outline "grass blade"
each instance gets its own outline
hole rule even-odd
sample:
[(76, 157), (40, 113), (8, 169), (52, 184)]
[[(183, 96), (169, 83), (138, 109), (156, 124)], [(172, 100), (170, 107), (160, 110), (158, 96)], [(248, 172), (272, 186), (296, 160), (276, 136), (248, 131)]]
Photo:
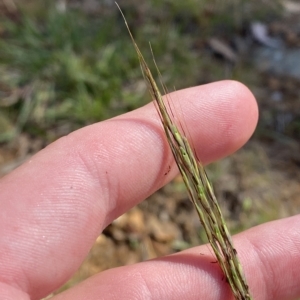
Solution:
[[(191, 200), (198, 214), (200, 221), (203, 226), (211, 246), (215, 254), (221, 268), (230, 285), (235, 298), (239, 300), (251, 300), (252, 298), (237, 255), (237, 252), (233, 245), (231, 237), (226, 225), (211, 184), (203, 166), (197, 158), (186, 136), (179, 130), (172, 117), (168, 112), (160, 92), (148, 66), (134, 39), (124, 16), (118, 4), (116, 3), (123, 17), (139, 59), (142, 71), (150, 93), (153, 98), (161, 120), (169, 144), (178, 167), (182, 176)], [(154, 62), (160, 76), (157, 66), (154, 60)], [(164, 91), (167, 90), (163, 87)]]

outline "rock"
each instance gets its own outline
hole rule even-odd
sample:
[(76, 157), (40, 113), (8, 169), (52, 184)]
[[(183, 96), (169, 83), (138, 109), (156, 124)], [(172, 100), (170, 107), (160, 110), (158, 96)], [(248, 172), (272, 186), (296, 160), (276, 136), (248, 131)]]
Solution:
[(300, 80), (300, 49), (290, 49), (280, 48), (276, 49), (260, 46), (262, 47), (256, 47), (251, 56), (254, 62), (258, 69), (262, 72), (267, 72), (275, 74), (273, 75), (285, 76), (293, 78)]
[(148, 227), (150, 236), (156, 241), (158, 242), (165, 243), (173, 241), (173, 240), (179, 236), (180, 236), (180, 233), (178, 228), (175, 223), (167, 222), (163, 222), (157, 219), (155, 216), (151, 215), (148, 220)]

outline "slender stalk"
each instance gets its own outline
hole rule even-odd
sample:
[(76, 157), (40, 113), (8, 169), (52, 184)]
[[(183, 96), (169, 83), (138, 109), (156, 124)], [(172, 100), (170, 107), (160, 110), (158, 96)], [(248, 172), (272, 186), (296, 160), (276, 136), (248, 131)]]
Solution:
[[(169, 144), (176, 162), (184, 181), (190, 198), (198, 214), (200, 221), (203, 226), (209, 241), (221, 268), (231, 287), (235, 299), (242, 300), (251, 300), (252, 298), (237, 255), (237, 252), (233, 245), (231, 237), (226, 225), (211, 184), (203, 166), (198, 159), (186, 136), (180, 131), (170, 115), (167, 109), (160, 92), (148, 66), (133, 37), (126, 20), (118, 4), (116, 3), (123, 17), (139, 59), (142, 71), (150, 93), (154, 100), (158, 112)], [(155, 65), (159, 73), (155, 60), (154, 61)]]

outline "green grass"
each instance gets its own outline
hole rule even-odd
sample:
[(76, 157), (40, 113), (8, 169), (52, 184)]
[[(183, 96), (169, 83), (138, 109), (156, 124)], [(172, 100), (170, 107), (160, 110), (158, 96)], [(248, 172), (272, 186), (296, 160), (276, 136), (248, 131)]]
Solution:
[[(117, 30), (113, 31), (108, 30), (117, 19), (113, 18), (106, 20), (95, 20), (92, 24), (88, 22), (88, 18), (82, 14), (72, 11), (62, 15), (53, 9), (49, 9), (42, 23), (32, 17), (22, 16), (21, 24), (5, 21), (7, 38), (1, 41), (0, 45), (1, 51), (2, 72), (7, 74), (3, 84), (12, 91), (19, 88), (24, 90), (18, 101), (10, 109), (22, 109), (26, 102), (26, 91), (28, 91), (31, 104), (31, 108), (24, 121), (19, 125), (24, 125), (28, 122), (45, 130), (62, 121), (75, 122), (78, 126), (97, 121), (136, 107), (141, 100), (141, 96), (132, 96), (123, 90), (124, 82), (134, 80), (135, 76), (133, 72), (128, 76), (125, 70), (134, 68), (130, 59), (130, 53), (126, 53), (123, 41), (119, 36)], [(137, 103), (131, 103), (135, 97)], [(121, 54), (126, 55), (126, 61)], [(30, 126), (25, 129), (30, 131)]]
[[(136, 108), (149, 101), (145, 90), (140, 84), (139, 66), (133, 50), (128, 44), (128, 40), (122, 29), (121, 19), (115, 7), (110, 8), (108, 13), (90, 15), (81, 10), (70, 9), (63, 13), (58, 12), (51, 1), (45, 1), (42, 6), (38, 1), (32, 1), (30, 6), (23, 5), (16, 13), (17, 18), (1, 17), (0, 22), (3, 37), (0, 41), (0, 101), (1, 109), (0, 124), (6, 124), (0, 127), (0, 141), (8, 141), (22, 131), (47, 139), (47, 132), (68, 125), (70, 131), (90, 123), (105, 119)], [(123, 3), (123, 7), (136, 39), (144, 53), (149, 54), (148, 43), (150, 41), (164, 77), (164, 82), (170, 87), (180, 88), (221, 79), (226, 77), (226, 67), (223, 63), (217, 62), (204, 50), (205, 39), (212, 34), (229, 35), (243, 26), (238, 11), (246, 11), (244, 18), (257, 14), (255, 5), (251, 6), (244, 1), (228, 1), (227, 5), (220, 5), (219, 1), (203, 1), (189, 0), (183, 4), (179, 2), (157, 0), (144, 5)], [(233, 19), (231, 11), (236, 11)], [(266, 11), (260, 6), (260, 11)]]

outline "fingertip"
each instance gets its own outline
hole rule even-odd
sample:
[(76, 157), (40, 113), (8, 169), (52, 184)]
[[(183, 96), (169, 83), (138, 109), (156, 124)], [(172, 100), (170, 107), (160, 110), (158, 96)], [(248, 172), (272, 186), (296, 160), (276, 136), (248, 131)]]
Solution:
[(224, 114), (227, 113), (227, 127), (226, 136), (227, 138), (223, 141), (228, 144), (224, 147), (228, 150), (222, 155), (226, 156), (229, 155), (237, 150), (241, 147), (247, 142), (254, 132), (258, 121), (258, 106), (255, 98), (253, 94), (248, 87), (241, 83), (237, 81), (225, 81), (221, 83), (225, 85), (223, 89), (224, 94), (228, 93), (227, 97), (228, 105), (228, 110), (224, 109)]
[(254, 132), (258, 118), (258, 110), (257, 103), (253, 94), (245, 85), (237, 81), (226, 80), (192, 88), (188, 93), (193, 100), (193, 104), (186, 110), (185, 117), (187, 121), (194, 145), (197, 150), (197, 153), (202, 162), (206, 164), (231, 154), (244, 145)]
[[(244, 140), (247, 140), (253, 133), (257, 124), (258, 118), (258, 107), (257, 102), (253, 94), (248, 87), (241, 83), (236, 81), (228, 81), (231, 87), (232, 99), (234, 99), (236, 106), (234, 108), (239, 116), (237, 119), (238, 122), (235, 125), (236, 130), (239, 131), (243, 130), (240, 135), (240, 137), (244, 137)], [(234, 117), (234, 114), (231, 115)]]

